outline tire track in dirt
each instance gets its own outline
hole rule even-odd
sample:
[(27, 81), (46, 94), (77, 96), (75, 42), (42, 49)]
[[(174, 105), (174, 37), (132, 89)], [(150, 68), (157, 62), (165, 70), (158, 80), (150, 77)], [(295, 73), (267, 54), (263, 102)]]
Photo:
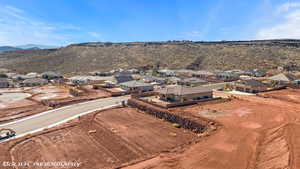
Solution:
[(282, 125), (280, 126), (275, 128), (267, 129), (266, 130), (262, 132), (260, 141), (258, 145), (256, 155), (256, 159), (252, 165), (253, 166), (250, 165), (249, 169), (251, 168), (256, 169), (291, 169), (292, 154), (288, 136), (289, 131), (288, 130), (287, 125)]
[[(145, 152), (145, 151), (141, 145), (136, 144), (129, 142), (131, 141), (127, 139), (119, 136), (112, 131), (109, 131), (114, 135), (116, 136), (114, 137), (118, 137), (119, 140), (122, 140), (122, 144), (127, 147), (127, 148), (138, 156), (144, 156), (148, 154), (146, 153)], [(93, 124), (96, 126), (106, 129), (105, 127), (100, 124), (101, 120), (95, 120), (94, 119)]]

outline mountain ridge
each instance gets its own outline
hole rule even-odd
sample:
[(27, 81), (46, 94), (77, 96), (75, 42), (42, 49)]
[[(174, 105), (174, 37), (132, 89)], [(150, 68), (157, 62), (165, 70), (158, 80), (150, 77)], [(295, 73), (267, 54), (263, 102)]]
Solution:
[(200, 69), (249, 69), (253, 68), (268, 69), (274, 69), (279, 66), (290, 65), (300, 65), (300, 40), (292, 39), (285, 39), (281, 40), (263, 40), (241, 41), (219, 41), (215, 42), (193, 41), (173, 41), (151, 42), (96, 42), (72, 44), (65, 47), (55, 49), (33, 50), (11, 51), (0, 54), (0, 67), (12, 68), (22, 72), (28, 72), (32, 71), (41, 72), (50, 70), (59, 71), (63, 73), (96, 71), (94, 70), (107, 71), (116, 68), (136, 68), (159, 65), (164, 68), (177, 69), (186, 68), (199, 70)]

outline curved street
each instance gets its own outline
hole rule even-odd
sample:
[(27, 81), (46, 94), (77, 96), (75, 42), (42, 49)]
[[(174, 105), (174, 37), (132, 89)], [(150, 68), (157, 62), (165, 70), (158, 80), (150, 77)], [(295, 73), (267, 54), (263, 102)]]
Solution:
[(119, 96), (121, 97), (116, 97), (104, 98), (86, 102), (84, 102), (55, 109), (44, 112), (15, 121), (0, 125), (0, 128), (6, 128), (14, 130), (16, 133), (16, 137), (21, 137), (25, 135), (30, 134), (41, 131), (47, 128), (53, 127), (83, 115), (96, 111), (108, 108), (115, 106), (120, 105), (122, 101), (127, 101), (130, 96)]

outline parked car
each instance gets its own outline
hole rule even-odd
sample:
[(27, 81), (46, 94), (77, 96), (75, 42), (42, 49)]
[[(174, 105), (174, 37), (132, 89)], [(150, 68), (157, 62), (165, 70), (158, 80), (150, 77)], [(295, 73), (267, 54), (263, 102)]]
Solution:
[(0, 141), (3, 140), (9, 139), (10, 138), (16, 136), (16, 132), (10, 129), (0, 129)]

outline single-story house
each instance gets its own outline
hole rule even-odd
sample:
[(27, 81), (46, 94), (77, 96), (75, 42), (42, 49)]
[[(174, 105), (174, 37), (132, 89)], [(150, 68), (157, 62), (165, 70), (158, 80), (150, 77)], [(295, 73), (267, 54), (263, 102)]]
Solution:
[(194, 78), (187, 78), (183, 79), (177, 83), (180, 85), (191, 86), (197, 86), (202, 85), (207, 83), (207, 81), (205, 80), (193, 77)]
[(181, 79), (177, 77), (168, 77), (167, 79), (167, 83), (170, 84), (178, 84), (179, 81), (181, 81)]
[(114, 69), (110, 71), (110, 73), (115, 74), (115, 73), (119, 73), (124, 71), (124, 69), (120, 68), (116, 68), (118, 69)]
[(49, 80), (61, 78), (62, 78), (64, 77), (60, 74), (50, 71), (48, 72), (46, 72), (42, 73), (42, 78)]
[(252, 79), (248, 79), (250, 80), (240, 80), (236, 82), (233, 83), (232, 86), (233, 89), (239, 91), (251, 93), (256, 93), (268, 90), (268, 86), (265, 84), (259, 81)]
[(221, 72), (216, 74), (217, 79), (227, 82), (230, 81), (234, 81), (239, 79), (239, 75), (232, 73), (225, 72)]
[(70, 82), (74, 85), (79, 85), (96, 84), (105, 83), (106, 80), (110, 80), (113, 78), (108, 76), (107, 77), (93, 76), (75, 76), (70, 78), (69, 77)]
[(89, 75), (94, 76), (110, 76), (113, 74), (110, 72), (101, 72), (96, 71), (92, 72), (89, 72)]
[(296, 79), (296, 77), (294, 75), (290, 74), (285, 74), (281, 73), (276, 75), (275, 75), (268, 78), (268, 80), (274, 83), (281, 84), (286, 84), (293, 83)]
[(133, 74), (137, 74), (141, 72), (137, 69), (133, 68), (133, 69), (126, 70), (126, 72)]
[(10, 75), (10, 78), (15, 81), (22, 81), (28, 79), (32, 78), (31, 77), (26, 75), (17, 74), (14, 74)]
[(258, 69), (252, 69), (247, 71), (246, 70), (246, 74), (254, 77), (262, 77), (266, 76), (266, 72), (262, 70)]
[(133, 80), (134, 81), (129, 81), (122, 83), (119, 84), (122, 89), (128, 91), (140, 91), (144, 92), (149, 91), (153, 91), (154, 88), (152, 84), (142, 82)]
[(195, 72), (195, 71), (187, 69), (181, 69), (179, 70), (175, 70), (175, 72), (176, 76), (185, 77), (192, 77)]
[(207, 98), (212, 98), (213, 96), (213, 92), (211, 88), (209, 87), (202, 86), (192, 87), (178, 86), (174, 86), (176, 87), (170, 87), (157, 90), (158, 93), (161, 100), (173, 102), (179, 102), (188, 101), (199, 100)]
[(0, 88), (8, 88), (10, 85), (8, 78), (0, 78)]
[(25, 75), (29, 78), (38, 78), (40, 75), (39, 74), (35, 72), (32, 72)]
[(113, 83), (118, 84), (130, 81), (133, 81), (134, 80), (132, 76), (128, 74), (122, 74), (118, 75), (115, 75), (112, 80)]
[(300, 80), (296, 80), (295, 79), (294, 84), (296, 84), (300, 85)]
[(162, 70), (158, 70), (158, 73), (162, 75), (163, 76), (175, 76), (176, 75), (174, 71), (172, 70), (164, 69)]
[(233, 70), (228, 70), (224, 72), (240, 75), (244, 75), (245, 73), (245, 71), (238, 69), (231, 69)]
[(155, 82), (159, 84), (165, 84), (167, 80), (164, 78), (153, 76), (145, 76), (141, 78), (142, 81), (146, 83), (150, 83)]
[(206, 70), (199, 70), (201, 71), (197, 71), (193, 72), (193, 76), (196, 77), (205, 79), (208, 78), (212, 78), (216, 75), (214, 73)]
[(20, 86), (24, 87), (28, 87), (39, 86), (46, 85), (48, 82), (48, 80), (40, 78), (34, 78), (30, 79), (27, 79), (21, 82), (20, 85)]

